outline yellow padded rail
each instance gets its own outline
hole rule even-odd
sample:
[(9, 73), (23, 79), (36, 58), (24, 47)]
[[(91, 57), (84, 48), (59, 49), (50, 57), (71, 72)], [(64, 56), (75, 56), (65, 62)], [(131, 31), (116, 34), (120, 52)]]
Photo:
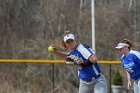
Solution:
[[(0, 59), (0, 63), (64, 63), (64, 60), (29, 60), (15, 59)], [(98, 61), (99, 64), (121, 64), (121, 62), (119, 61)]]

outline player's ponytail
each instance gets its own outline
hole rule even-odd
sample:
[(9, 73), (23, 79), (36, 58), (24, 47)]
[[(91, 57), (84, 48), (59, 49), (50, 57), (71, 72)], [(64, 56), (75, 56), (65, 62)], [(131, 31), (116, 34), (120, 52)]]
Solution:
[(69, 33), (70, 35), (70, 31), (65, 31), (65, 32), (60, 41), (60, 46), (63, 48), (67, 48), (65, 43), (64, 40), (64, 36), (68, 35)]
[(136, 42), (134, 42), (128, 39), (125, 39), (121, 42), (124, 43), (125, 43), (129, 45), (128, 49), (129, 47), (129, 50), (134, 49), (138, 49), (139, 47), (138, 43)]

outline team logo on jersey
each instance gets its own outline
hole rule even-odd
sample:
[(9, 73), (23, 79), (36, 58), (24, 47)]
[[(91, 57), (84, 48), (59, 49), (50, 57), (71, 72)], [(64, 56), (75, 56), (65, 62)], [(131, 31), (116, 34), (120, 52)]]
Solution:
[(136, 64), (133, 62), (128, 63), (130, 64), (124, 64), (124, 66), (126, 69), (128, 73), (133, 73), (135, 71), (131, 68)]
[(125, 69), (126, 68), (130, 68), (136, 64), (133, 62), (128, 63), (130, 64), (124, 64)]

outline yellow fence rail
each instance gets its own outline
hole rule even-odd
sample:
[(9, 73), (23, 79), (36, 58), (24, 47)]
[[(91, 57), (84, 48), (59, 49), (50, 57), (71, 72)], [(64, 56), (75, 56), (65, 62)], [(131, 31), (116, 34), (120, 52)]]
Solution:
[[(64, 63), (64, 60), (29, 60), (15, 59), (2, 59), (1, 58), (0, 63), (4, 62), (9, 63)], [(121, 64), (121, 62), (119, 61), (98, 61), (99, 64)]]

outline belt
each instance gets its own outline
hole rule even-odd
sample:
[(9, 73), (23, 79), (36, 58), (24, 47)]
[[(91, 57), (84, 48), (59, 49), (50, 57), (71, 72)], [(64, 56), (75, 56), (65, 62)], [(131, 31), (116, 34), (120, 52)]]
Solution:
[(100, 74), (96, 76), (91, 78), (82, 78), (82, 80), (88, 82), (92, 81), (93, 78), (97, 79), (102, 75)]

